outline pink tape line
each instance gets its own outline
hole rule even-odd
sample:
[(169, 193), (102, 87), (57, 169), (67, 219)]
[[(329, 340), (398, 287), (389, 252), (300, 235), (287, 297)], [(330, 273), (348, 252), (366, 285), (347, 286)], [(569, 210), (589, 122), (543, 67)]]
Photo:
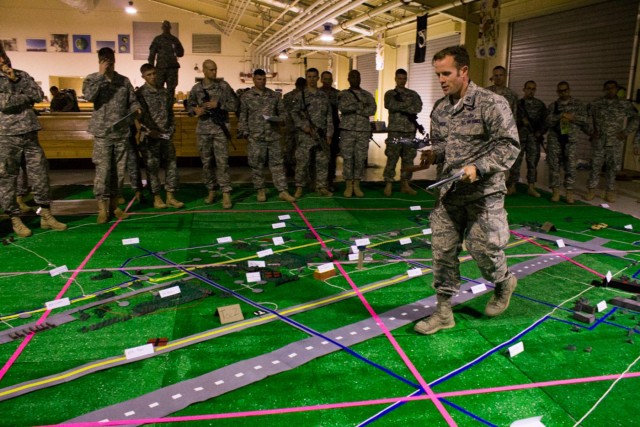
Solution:
[[(121, 221), (120, 219), (115, 222), (94, 247), (85, 258), (78, 268), (74, 270), (71, 276), (55, 298), (55, 300), (61, 299), (80, 272), (107, 238)], [(24, 339), (12, 355), (0, 370), (0, 382), (14, 363), (24, 350), (36, 333), (31, 331)], [(46, 310), (38, 320), (36, 323), (38, 325), (42, 324), (47, 318), (51, 312), (51, 310)], [(133, 198), (126, 207), (125, 211), (129, 209), (133, 202)]]
[[(450, 426), (455, 426), (457, 425), (440, 401), (435, 397), (434, 393), (420, 374), (411, 361), (372, 307), (339, 262), (336, 260), (332, 261), (350, 285), (362, 303), (374, 319), (376, 323), (387, 337), (394, 348), (400, 356), (428, 396), (433, 402), (441, 414)], [(327, 248), (323, 240), (316, 231), (305, 216), (296, 203), (293, 203), (294, 207), (309, 229), (320, 243), (323, 248)], [(332, 253), (328, 251), (329, 256), (333, 258)]]

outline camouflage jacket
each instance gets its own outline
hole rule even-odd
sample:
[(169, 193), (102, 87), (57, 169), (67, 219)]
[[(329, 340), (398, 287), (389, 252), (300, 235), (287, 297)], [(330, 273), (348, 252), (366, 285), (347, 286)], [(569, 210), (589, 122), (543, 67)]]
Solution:
[(300, 91), (294, 96), (291, 114), (297, 129), (303, 130), (305, 126), (310, 124), (317, 128), (326, 131), (327, 137), (332, 137), (334, 132), (333, 120), (331, 114), (331, 107), (328, 98), (322, 91), (318, 90), (312, 92), (305, 88), (305, 91)]
[(546, 127), (548, 130), (547, 139), (552, 138), (557, 140), (561, 133), (561, 115), (566, 112), (575, 114), (575, 121), (569, 123), (569, 131), (568, 136), (569, 142), (575, 143), (577, 140), (578, 131), (582, 131), (587, 134), (592, 134), (592, 127), (588, 115), (586, 106), (580, 101), (574, 98), (570, 98), (567, 102), (562, 102), (558, 100), (550, 104), (547, 108), (548, 113), (546, 123)]
[(369, 117), (375, 115), (377, 107), (374, 97), (368, 91), (361, 89), (347, 89), (341, 91), (338, 97), (338, 106), (339, 110), (342, 114), (340, 125), (340, 129), (355, 131), (371, 131), (371, 126)]
[(446, 178), (461, 170), (466, 165), (475, 165), (478, 172), (478, 180), (473, 183), (458, 182), (445, 184), (439, 192), (441, 200), (450, 190), (456, 193), (461, 203), (506, 190), (504, 172), (508, 170), (515, 161), (519, 153), (519, 139), (515, 120), (506, 99), (470, 82), (464, 97), (454, 105), (448, 96), (442, 98), (435, 103), (431, 115), (431, 136), (444, 139), (442, 143), (434, 144), (435, 163), (442, 163), (442, 177)]
[(331, 106), (334, 129), (338, 127), (340, 122), (340, 119), (338, 107), (338, 98), (340, 91), (332, 87), (326, 89), (321, 87), (319, 90), (326, 94), (328, 99)]
[(150, 46), (149, 52), (148, 62), (158, 68), (180, 68), (177, 58), (184, 56), (184, 49), (179, 39), (171, 34), (164, 34), (164, 33), (155, 37)]
[(603, 142), (605, 146), (611, 145), (618, 140), (618, 133), (623, 132), (627, 135), (635, 134), (638, 129), (638, 112), (630, 101), (615, 98), (610, 100), (603, 97), (596, 100), (591, 103), (589, 109), (593, 121), (594, 129), (598, 133), (598, 138)]
[[(188, 103), (188, 109), (189, 115), (195, 115), (194, 107), (202, 106), (208, 96), (209, 100), (218, 100), (218, 106), (223, 112), (225, 116), (225, 122), (228, 122), (228, 113), (238, 111), (239, 101), (234, 91), (228, 83), (223, 80), (215, 80), (209, 86), (205, 87), (203, 82), (196, 83), (192, 88), (189, 94)], [(220, 125), (214, 123), (209, 115), (205, 114), (199, 117), (199, 119), (196, 130), (196, 134), (212, 134), (217, 132), (221, 129)]]
[[(518, 101), (518, 105), (516, 117), (516, 121), (522, 140), (527, 135), (532, 135), (536, 134), (541, 135), (546, 132), (546, 125), (547, 109), (543, 102), (536, 98), (528, 99), (522, 98)], [(527, 120), (529, 124), (525, 124)]]
[(115, 72), (111, 82), (106, 76), (99, 73), (93, 73), (84, 78), (83, 89), (84, 98), (94, 104), (94, 109), (89, 124), (88, 132), (95, 136), (100, 137), (118, 138), (127, 137), (130, 132), (130, 125), (133, 121), (133, 118), (122, 120), (125, 116), (138, 110), (140, 106), (135, 95), (134, 89), (128, 78)]
[(412, 90), (405, 88), (396, 88), (386, 92), (384, 98), (384, 106), (389, 112), (389, 124), (386, 128), (390, 131), (399, 132), (415, 133), (416, 127), (409, 119), (406, 115), (416, 115), (421, 112), (423, 105), (422, 101), (418, 93)]
[(139, 120), (142, 126), (141, 131), (141, 136), (146, 136), (152, 131), (156, 131), (162, 134), (172, 135), (175, 131), (175, 119), (169, 93), (165, 88), (155, 88), (146, 83), (136, 91), (136, 95), (142, 108), (142, 115)]
[(0, 70), (0, 135), (20, 135), (39, 130), (41, 128), (35, 112), (33, 108), (34, 104), (42, 101), (44, 94), (42, 90), (30, 75), (23, 71), (13, 69), (18, 80), (13, 82), (3, 73)]
[(238, 121), (238, 132), (248, 136), (249, 140), (254, 141), (276, 141), (280, 139), (279, 126), (283, 112), (281, 97), (279, 93), (267, 88), (261, 93), (254, 87), (242, 95), (240, 99), (240, 111)]
[(514, 115), (516, 115), (517, 110), (518, 96), (516, 92), (507, 87), (498, 87), (493, 85), (486, 88), (493, 92), (506, 98), (509, 104), (511, 110)]

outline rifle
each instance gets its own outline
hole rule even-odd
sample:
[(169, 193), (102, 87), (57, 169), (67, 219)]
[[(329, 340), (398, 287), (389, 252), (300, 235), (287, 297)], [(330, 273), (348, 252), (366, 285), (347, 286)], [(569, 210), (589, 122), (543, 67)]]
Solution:
[[(210, 109), (205, 109), (205, 120), (210, 119), (213, 123), (217, 125), (222, 129), (224, 134), (231, 144), (234, 150), (237, 150), (233, 142), (231, 134), (229, 130), (226, 125), (228, 117), (228, 111), (223, 110), (218, 106), (216, 108)], [(203, 101), (206, 103), (211, 101), (211, 97), (205, 88), (203, 83), (201, 83), (203, 91)]]
[(304, 94), (304, 90), (301, 91), (303, 111), (309, 123), (310, 129), (311, 129), (310, 134), (311, 138), (317, 142), (318, 142), (321, 150), (324, 151), (327, 156), (330, 156), (330, 146), (326, 142), (326, 130), (319, 128), (313, 124), (310, 114), (307, 107)]
[[(420, 134), (426, 135), (424, 127), (417, 121), (418, 115), (414, 114), (403, 111), (399, 111), (400, 114), (404, 115)], [(395, 94), (394, 97), (396, 101), (400, 102), (404, 101), (402, 94), (396, 90), (394, 90)]]
[(386, 143), (397, 144), (403, 144), (418, 150), (425, 149), (432, 149), (433, 143), (444, 142), (444, 138), (431, 138), (428, 133), (422, 138), (396, 138)]

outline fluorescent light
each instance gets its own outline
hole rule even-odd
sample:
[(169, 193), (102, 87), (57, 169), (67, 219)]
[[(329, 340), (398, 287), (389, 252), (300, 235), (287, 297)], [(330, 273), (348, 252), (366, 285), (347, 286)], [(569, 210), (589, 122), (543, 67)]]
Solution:
[(281, 60), (287, 60), (289, 57), (286, 50), (284, 50), (279, 54), (278, 58)]
[(134, 1), (129, 1), (128, 4), (125, 8), (126, 13), (131, 14), (135, 14), (137, 13), (137, 9), (134, 7), (133, 2)]
[(324, 29), (320, 37), (321, 42), (322, 41), (329, 42), (334, 41), (334, 38), (332, 32), (332, 24), (328, 23), (323, 24)]

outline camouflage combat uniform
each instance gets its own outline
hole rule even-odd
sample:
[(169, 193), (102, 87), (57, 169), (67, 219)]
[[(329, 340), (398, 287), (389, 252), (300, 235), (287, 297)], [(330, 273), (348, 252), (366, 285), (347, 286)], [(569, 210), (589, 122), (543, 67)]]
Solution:
[(128, 114), (133, 113), (140, 108), (132, 86), (128, 78), (114, 72), (113, 80), (109, 80), (106, 75), (98, 73), (92, 73), (85, 78), (83, 84), (83, 93), (86, 100), (93, 102), (94, 108), (89, 124), (88, 132), (94, 136), (92, 159), (96, 169), (96, 173), (94, 181), (94, 194), (97, 200), (107, 200), (118, 195), (122, 188), (126, 172), (129, 139), (131, 131), (129, 126), (133, 121), (132, 117), (124, 119)]
[(434, 284), (438, 294), (452, 296), (458, 292), (460, 286), (459, 255), (464, 241), (485, 279), (497, 284), (506, 282), (510, 276), (503, 250), (509, 239), (509, 228), (504, 207), (505, 183), (505, 173), (515, 160), (519, 151), (518, 133), (514, 118), (505, 99), (470, 82), (464, 98), (454, 106), (447, 96), (437, 101), (431, 114), (431, 135), (446, 141), (433, 146), (437, 163), (443, 163), (443, 177), (447, 177), (457, 172), (467, 165), (476, 165), (478, 180), (472, 183), (455, 182), (442, 185), (436, 206), (431, 214)]
[(299, 90), (295, 89), (283, 95), (282, 102), (285, 114), (284, 118), (285, 122), (284, 143), (284, 156), (283, 154), (285, 168), (289, 171), (295, 169), (295, 155), (297, 144), (297, 130), (291, 113), (293, 109), (295, 99)]
[[(588, 114), (585, 105), (580, 101), (571, 97), (567, 102), (556, 101), (550, 104), (547, 109), (548, 113), (546, 122), (547, 134), (547, 160), (549, 172), (549, 187), (556, 190), (561, 186), (560, 177), (560, 169), (564, 166), (564, 188), (569, 191), (573, 190), (576, 176), (577, 158), (576, 147), (578, 132), (582, 130), (589, 134)], [(561, 115), (566, 112), (575, 114), (575, 122), (561, 123)]]
[(492, 85), (486, 88), (486, 89), (504, 97), (508, 102), (510, 108), (515, 118), (516, 117), (518, 104), (518, 96), (516, 92), (512, 90), (508, 87), (500, 87)]
[(175, 132), (175, 120), (169, 92), (162, 87), (156, 88), (145, 83), (136, 93), (142, 107), (143, 113), (140, 119), (141, 126), (141, 141), (152, 194), (157, 196), (161, 192), (162, 184), (159, 174), (161, 165), (164, 164), (165, 172), (165, 190), (172, 193), (177, 191), (179, 184), (177, 168), (176, 151), (172, 139)]
[[(334, 132), (333, 121), (331, 114), (331, 107), (327, 97), (321, 90), (311, 91), (306, 89), (297, 93), (293, 103), (292, 116), (296, 125), (298, 141), (298, 146), (296, 150), (296, 159), (295, 182), (297, 187), (304, 187), (307, 183), (309, 176), (309, 164), (312, 150), (316, 150), (316, 191), (326, 188), (328, 175), (329, 147), (326, 141), (326, 137), (331, 138)], [(309, 135), (303, 129), (309, 123), (318, 130), (320, 141)]]
[(332, 87), (326, 88), (322, 87), (318, 89), (326, 94), (330, 104), (332, 113), (334, 132), (331, 142), (328, 169), (328, 178), (329, 182), (333, 182), (336, 177), (336, 167), (337, 157), (340, 151), (340, 131), (339, 127), (340, 123), (340, 117), (338, 107), (338, 98), (340, 91)]
[[(393, 182), (396, 174), (396, 165), (400, 158), (402, 168), (407, 168), (413, 166), (414, 159), (417, 153), (416, 149), (408, 145), (399, 143), (391, 143), (398, 138), (406, 138), (413, 139), (416, 134), (416, 127), (406, 115), (417, 115), (422, 109), (422, 101), (418, 93), (412, 90), (405, 88), (396, 88), (386, 92), (384, 98), (384, 106), (389, 112), (389, 122), (385, 153), (387, 160), (383, 175), (385, 182)], [(401, 174), (401, 180), (410, 180), (412, 176), (412, 172), (404, 170)]]
[(263, 172), (264, 166), (268, 158), (271, 173), (275, 188), (280, 192), (287, 191), (287, 185), (283, 165), (283, 157), (280, 142), (279, 125), (281, 121), (279, 116), (285, 113), (282, 109), (282, 102), (279, 94), (267, 87), (261, 92), (254, 87), (242, 95), (240, 99), (240, 114), (238, 120), (238, 134), (246, 135), (248, 140), (248, 162), (252, 172), (252, 178), (255, 190), (265, 188)]
[(26, 163), (26, 169), (33, 191), (35, 202), (41, 206), (49, 206), (51, 202), (47, 160), (38, 140), (38, 131), (41, 127), (32, 105), (42, 101), (44, 94), (42, 90), (29, 74), (23, 71), (14, 69), (17, 81), (13, 82), (0, 70), (0, 207), (9, 215), (16, 216), (21, 213), (16, 201), (18, 177), (23, 157)]
[(365, 163), (368, 155), (368, 148), (372, 133), (369, 117), (375, 115), (377, 107), (374, 97), (368, 91), (361, 89), (347, 89), (340, 92), (338, 100), (338, 107), (342, 115), (340, 126), (340, 150), (343, 160), (343, 171), (342, 175), (344, 180), (361, 180), (364, 176)]
[[(203, 165), (203, 181), (208, 191), (213, 191), (217, 182), (223, 192), (231, 192), (231, 186), (228, 162), (228, 147), (229, 141), (221, 125), (214, 123), (211, 117), (206, 113), (199, 117), (196, 130), (199, 154)], [(206, 101), (205, 90), (210, 100), (217, 100), (218, 108), (222, 109), (225, 115), (238, 110), (238, 100), (235, 93), (228, 83), (222, 80), (215, 80), (208, 88), (201, 82), (194, 85), (190, 92), (188, 102), (190, 116), (195, 114), (194, 107), (200, 106)], [(226, 125), (228, 130), (228, 118)]]
[(520, 177), (520, 171), (523, 158), (526, 152), (527, 178), (527, 184), (535, 184), (537, 180), (537, 167), (540, 157), (540, 151), (544, 133), (546, 132), (545, 125), (547, 113), (546, 107), (542, 101), (536, 98), (528, 99), (522, 99), (519, 100), (516, 117), (521, 147), (521, 151), (516, 161), (511, 168), (507, 182), (507, 187), (518, 182)]
[(179, 39), (171, 34), (165, 34), (163, 33), (155, 37), (150, 46), (149, 51), (148, 63), (155, 66), (157, 75), (157, 84), (160, 88), (166, 83), (167, 91), (171, 94), (172, 100), (172, 104), (178, 82), (178, 72), (180, 65), (177, 58), (184, 56), (184, 49)]
[(615, 191), (615, 183), (616, 173), (621, 169), (625, 138), (619, 140), (618, 136), (621, 132), (625, 135), (634, 135), (638, 129), (638, 113), (631, 102), (617, 98), (609, 99), (603, 97), (591, 103), (590, 110), (597, 136), (592, 140), (592, 167), (587, 186), (591, 190), (598, 187), (599, 177), (603, 164), (606, 164), (606, 191)]

